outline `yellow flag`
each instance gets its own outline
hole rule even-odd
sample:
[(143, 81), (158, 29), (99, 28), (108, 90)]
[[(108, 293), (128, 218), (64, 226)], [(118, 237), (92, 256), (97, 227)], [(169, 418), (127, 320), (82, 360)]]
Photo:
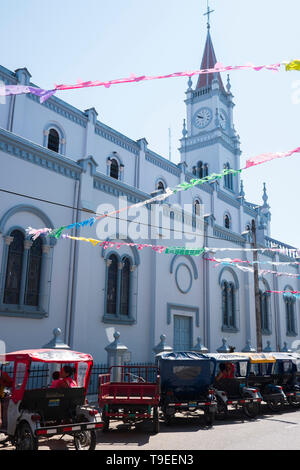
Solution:
[(286, 64), (286, 71), (295, 70), (296, 70), (300, 71), (300, 60), (295, 60), (293, 61), (289, 62), (291, 63)]

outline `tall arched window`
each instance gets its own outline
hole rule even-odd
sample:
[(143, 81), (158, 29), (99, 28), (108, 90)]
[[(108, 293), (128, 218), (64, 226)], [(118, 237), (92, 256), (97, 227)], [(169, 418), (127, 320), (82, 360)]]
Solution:
[(57, 153), (59, 152), (60, 139), (59, 134), (56, 129), (51, 128), (49, 131), (48, 140), (48, 149), (49, 149)]
[(223, 281), (221, 285), (222, 289), (222, 300), (223, 322), (223, 327), (230, 328), (235, 328), (236, 326), (235, 303), (236, 303), (235, 296), (235, 286), (233, 282)]
[[(286, 314), (286, 322), (287, 334), (290, 335), (296, 335), (296, 330), (295, 309), (295, 304), (296, 300), (295, 298), (292, 294), (288, 293), (284, 294), (284, 298)], [(287, 288), (284, 290), (294, 290), (291, 288)]]
[(267, 332), (270, 330), (269, 313), (269, 294), (260, 290), (259, 293), (260, 308), (261, 314), (261, 326), (262, 332)]
[(203, 165), (202, 161), (199, 161), (197, 165), (197, 174), (198, 178), (203, 178)]
[(108, 264), (107, 287), (107, 300), (106, 298), (107, 306), (107, 313), (112, 314), (117, 314), (117, 301), (118, 279), (118, 259), (115, 255), (111, 255), (108, 259)]
[(157, 185), (157, 190), (165, 191), (165, 187), (163, 182), (161, 181), (159, 181)]
[(6, 273), (4, 293), (3, 304), (12, 304), (17, 305), (20, 301), (20, 293), (22, 274), (23, 259), (24, 245), (24, 234), (18, 230), (13, 230), (10, 235), (13, 239), (9, 247)]
[(39, 304), (40, 282), (41, 276), (42, 254), (42, 240), (40, 237), (34, 241), (30, 249), (29, 253), (28, 264), (28, 268), (26, 281), (25, 298), (25, 305), (38, 306)]
[(228, 214), (227, 213), (224, 217), (224, 226), (226, 229), (230, 229), (230, 218)]
[(195, 200), (194, 205), (194, 213), (196, 216), (200, 216), (201, 210), (201, 205), (199, 200)]
[[(232, 174), (228, 174), (224, 176), (224, 187), (227, 189), (233, 190), (233, 176)], [(229, 163), (227, 162), (228, 163), (224, 164), (224, 170), (229, 169), (231, 168)]]
[(202, 178), (208, 176), (208, 164), (201, 161), (199, 161), (196, 166), (193, 167), (193, 174), (198, 178)]
[(120, 306), (120, 314), (123, 315), (127, 315), (127, 317), (129, 313), (129, 309), (130, 287), (130, 262), (128, 258), (123, 259), (123, 266), (121, 272), (121, 285)]
[(112, 159), (111, 161), (110, 170), (110, 175), (112, 178), (119, 179), (119, 165), (117, 160), (116, 159)]

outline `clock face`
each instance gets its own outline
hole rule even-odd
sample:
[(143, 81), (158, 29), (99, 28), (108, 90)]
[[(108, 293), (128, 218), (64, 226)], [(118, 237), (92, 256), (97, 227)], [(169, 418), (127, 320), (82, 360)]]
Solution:
[(194, 124), (197, 128), (201, 128), (200, 129), (205, 127), (211, 122), (212, 116), (211, 110), (208, 108), (201, 108), (195, 113), (194, 118)]
[(220, 114), (220, 124), (222, 129), (226, 129), (227, 125), (227, 117), (225, 113), (223, 112), (225, 111), (221, 111)]

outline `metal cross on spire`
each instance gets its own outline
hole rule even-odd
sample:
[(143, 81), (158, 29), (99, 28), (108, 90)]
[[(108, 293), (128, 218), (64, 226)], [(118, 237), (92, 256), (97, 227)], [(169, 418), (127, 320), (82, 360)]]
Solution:
[(210, 14), (214, 12), (216, 10), (210, 10), (209, 3), (209, 1), (207, 0), (207, 12), (202, 16), (206, 16), (208, 17), (207, 28), (210, 29)]

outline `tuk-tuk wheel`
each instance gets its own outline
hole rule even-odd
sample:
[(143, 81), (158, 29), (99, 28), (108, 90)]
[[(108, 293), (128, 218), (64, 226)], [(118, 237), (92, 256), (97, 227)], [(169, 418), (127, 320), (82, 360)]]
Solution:
[(228, 409), (226, 405), (221, 398), (217, 396), (217, 411), (216, 418), (219, 419), (227, 419), (229, 415), (229, 413)]
[(26, 422), (21, 422), (17, 427), (15, 437), (15, 444), (16, 450), (28, 450), (32, 451), (38, 450), (38, 439), (34, 436), (28, 423)]
[(269, 401), (267, 404), (268, 407), (271, 411), (276, 412), (280, 412), (283, 407), (283, 402), (279, 401)]
[(248, 417), (251, 418), (255, 418), (260, 412), (260, 404), (255, 402), (250, 403), (246, 404), (243, 407), (244, 414)]
[(212, 412), (208, 410), (207, 409), (204, 413), (204, 417), (205, 423), (207, 426), (212, 426), (214, 424), (215, 418), (215, 412)]
[(295, 408), (299, 408), (300, 406), (300, 402), (295, 400), (292, 399), (294, 398), (289, 398), (288, 401), (289, 405)]
[(104, 410), (102, 412), (101, 420), (102, 418), (103, 426), (102, 431), (105, 432), (107, 432), (109, 429), (109, 418)]
[(74, 437), (74, 443), (76, 450), (86, 450), (90, 451), (95, 450), (96, 446), (96, 434), (95, 430), (85, 430), (87, 431), (82, 431), (75, 434)]
[(158, 407), (157, 406), (153, 408), (153, 431), (155, 434), (159, 433), (160, 428), (159, 417)]

